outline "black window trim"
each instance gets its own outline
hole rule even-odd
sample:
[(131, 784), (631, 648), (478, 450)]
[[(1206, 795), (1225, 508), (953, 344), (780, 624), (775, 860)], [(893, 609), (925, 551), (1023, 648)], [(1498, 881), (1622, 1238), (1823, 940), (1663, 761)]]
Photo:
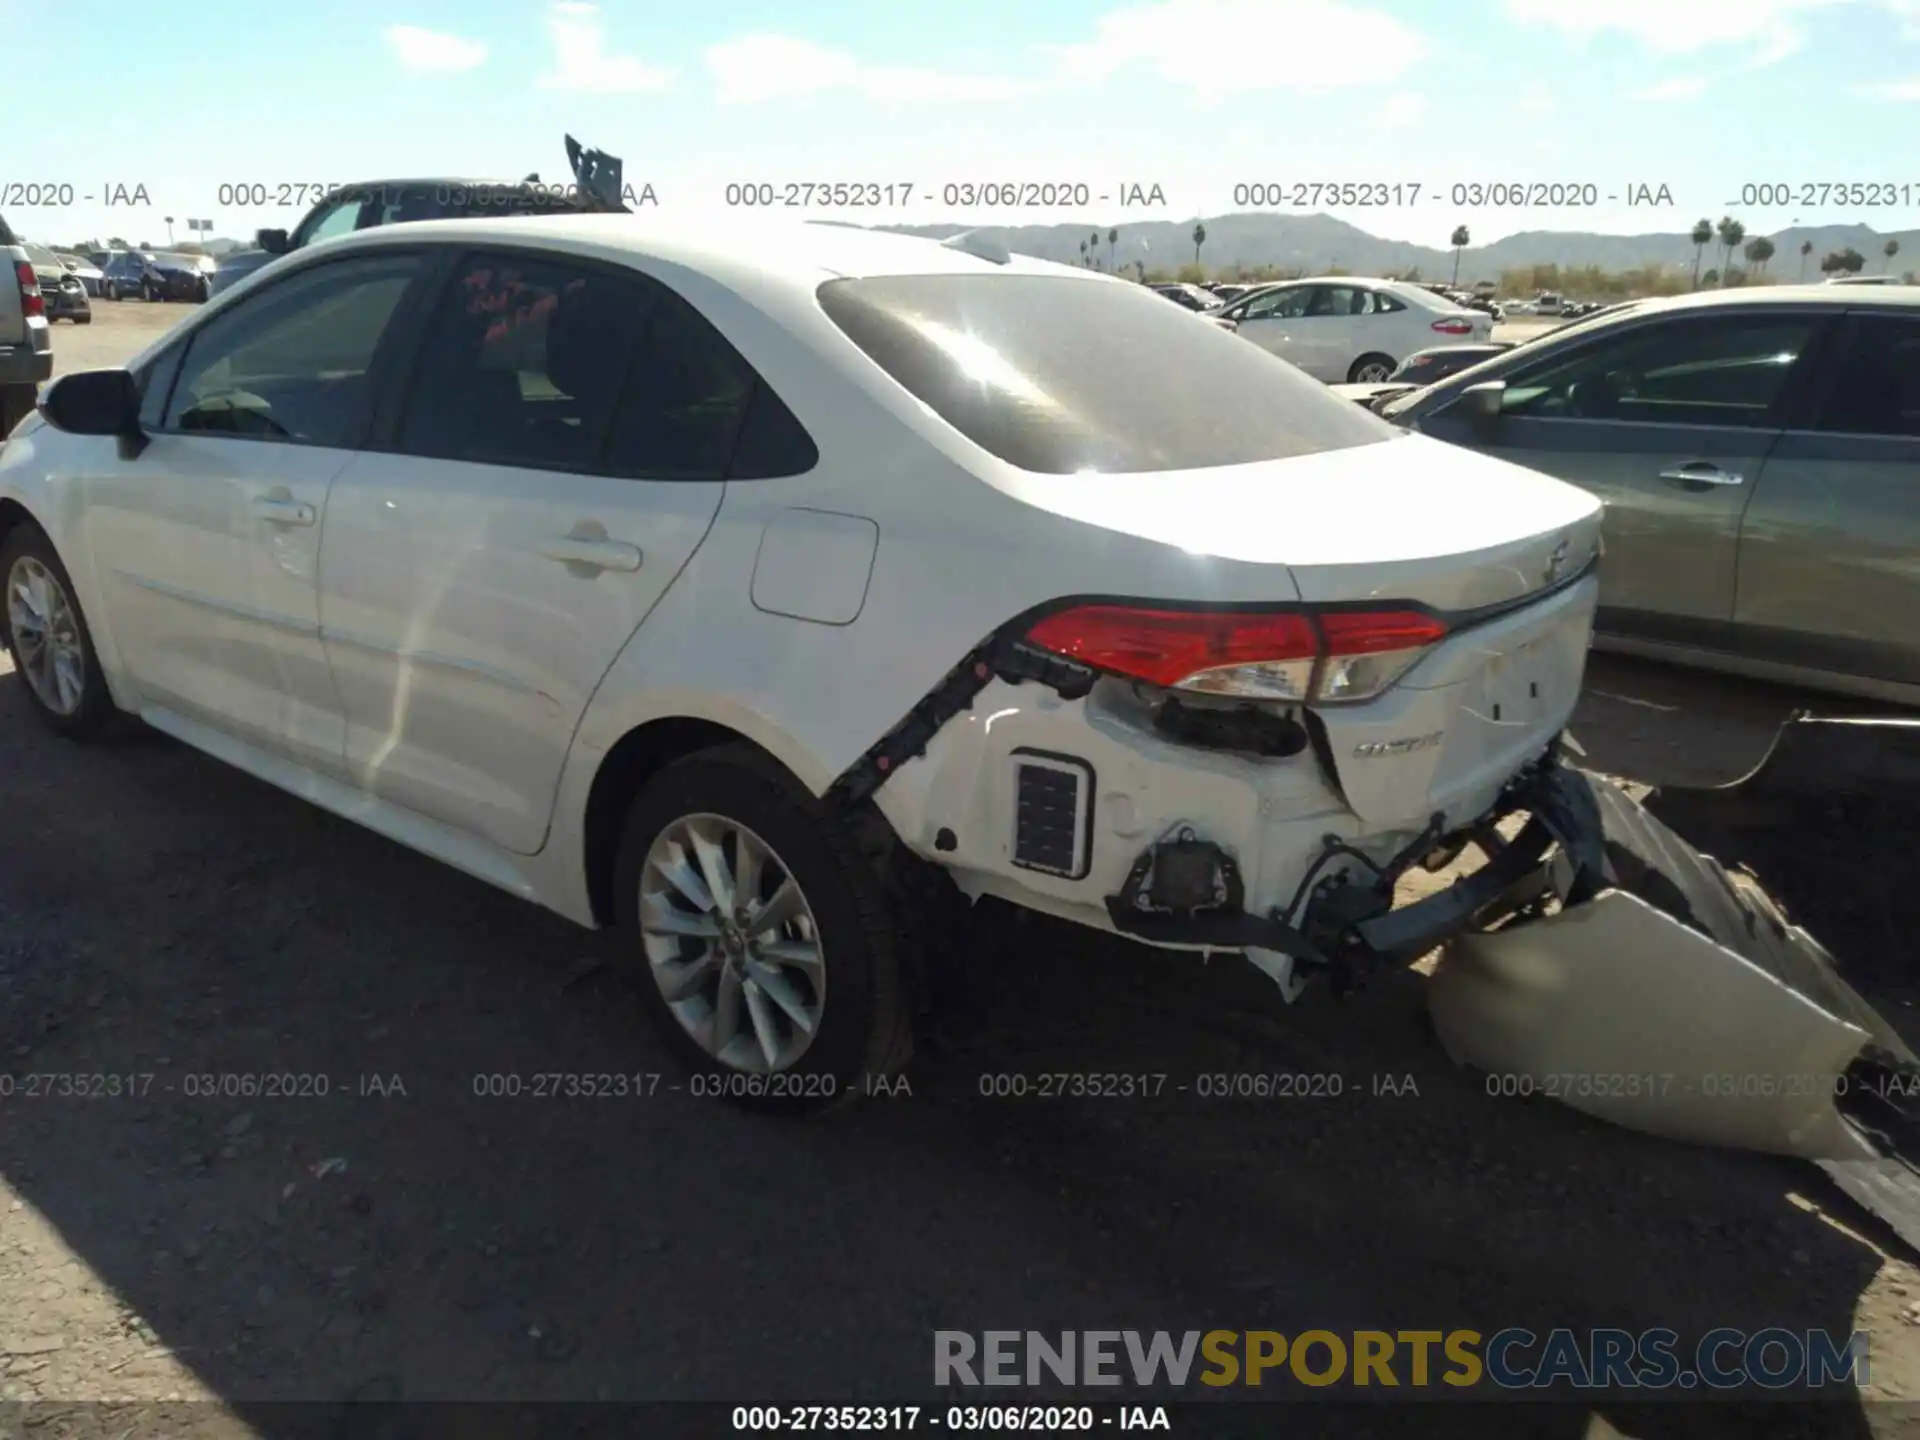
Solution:
[[(1628, 314), (1616, 324), (1583, 336), (1561, 347), (1558, 355), (1544, 353), (1528, 345), (1522, 357), (1506, 373), (1481, 379), (1498, 379), (1515, 388), (1526, 385), (1525, 377), (1587, 356), (1600, 347), (1664, 324), (1682, 324), (1713, 319), (1764, 320), (1805, 317), (1813, 324), (1806, 348), (1795, 361), (1762, 426), (1730, 426), (1739, 429), (1784, 429), (1805, 412), (1806, 397), (1816, 385), (1808, 376), (1818, 375), (1833, 332), (1844, 313), (1840, 307), (1756, 303), (1739, 307), (1687, 309)], [(1591, 424), (1684, 424), (1693, 422), (1597, 420), (1575, 417), (1516, 414), (1511, 418), (1544, 423)], [(1435, 417), (1465, 393), (1463, 386), (1427, 415)], [(1518, 347), (1508, 355), (1521, 355)]]
[(1920, 443), (1920, 436), (1904, 436), (1871, 431), (1829, 429), (1822, 425), (1843, 376), (1841, 365), (1826, 362), (1843, 354), (1861, 320), (1876, 319), (1904, 320), (1920, 331), (1920, 308), (1856, 305), (1835, 314), (1826, 334), (1830, 356), (1823, 355), (1817, 378), (1806, 386), (1802, 401), (1784, 428), (1796, 434), (1824, 438), (1913, 446)]
[[(722, 330), (686, 297), (660, 279), (632, 265), (579, 254), (570, 250), (522, 244), (478, 243), (462, 238), (433, 246), (447, 256), (437, 271), (422, 278), (421, 295), (431, 297), (411, 314), (405, 347), (395, 353), (390, 380), (377, 399), (371, 424), (360, 448), (373, 453), (537, 472), (576, 474), (638, 483), (669, 484), (733, 483), (734, 460), (756, 401), (763, 390), (793, 415), (819, 463), (819, 446), (812, 433), (761, 372)], [(420, 456), (399, 447), (399, 435), (417, 383), (433, 317), (458, 276), (475, 257), (565, 265), (651, 290), (656, 301), (662, 293), (687, 306), (733, 353), (752, 378), (729, 449), (727, 461), (720, 476), (702, 479), (649, 476), (612, 468), (600, 462), (529, 464), (515, 461)], [(758, 479), (743, 479), (740, 483), (764, 483)]]
[[(421, 292), (434, 273), (431, 258), (402, 297), (370, 361), (367, 373), (369, 389), (376, 400), (361, 423), (360, 434), (351, 443), (328, 445), (298, 438), (210, 431), (185, 431), (162, 424), (149, 429), (148, 434), (358, 452), (366, 449), (381, 396), (389, 386), (391, 360), (398, 337), (411, 333)], [(168, 382), (168, 394), (160, 412), (163, 423), (170, 418), (178, 382), (194, 344), (214, 322), (265, 301), (271, 294), (312, 273), (368, 260), (430, 256), (435, 247), (422, 244), (373, 247), (294, 266), (255, 287), (249, 287), (243, 299), (189, 322), (190, 329), (176, 341), (177, 353)], [(165, 362), (164, 355), (149, 363), (155, 367)]]

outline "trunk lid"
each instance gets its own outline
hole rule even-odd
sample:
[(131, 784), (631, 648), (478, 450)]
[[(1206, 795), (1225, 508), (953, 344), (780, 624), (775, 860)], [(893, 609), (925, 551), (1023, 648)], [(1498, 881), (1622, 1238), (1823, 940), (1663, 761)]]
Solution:
[[(1599, 543), (1601, 504), (1586, 492), (1525, 468), (1411, 433), (1398, 438), (1258, 464), (1169, 473), (1074, 476), (1022, 475), (1005, 483), (1019, 498), (1059, 516), (1236, 564), (1219, 567), (1220, 600), (1278, 599), (1294, 588), (1305, 602), (1408, 601), (1452, 613), (1512, 603), (1582, 568)], [(1285, 567), (1292, 581), (1261, 584), (1256, 566)]]
[[(1518, 769), (1544, 751), (1568, 722), (1581, 687), (1598, 586), (1589, 569), (1598, 552), (1602, 506), (1586, 492), (1518, 466), (1412, 434), (1408, 441), (1358, 445), (1263, 464), (1169, 474), (1021, 478), (1022, 497), (1060, 515), (1178, 548), (1210, 563), (1210, 594), (1162, 592), (1165, 599), (1394, 609), (1417, 606), (1439, 613), (1451, 630), (1391, 687), (1370, 699), (1310, 705), (1325, 738), (1324, 756), (1349, 807), (1387, 849), (1423, 829), (1437, 812), (1459, 827), (1483, 815)], [(1116, 581), (1110, 593), (1159, 599), (1144, 569)]]

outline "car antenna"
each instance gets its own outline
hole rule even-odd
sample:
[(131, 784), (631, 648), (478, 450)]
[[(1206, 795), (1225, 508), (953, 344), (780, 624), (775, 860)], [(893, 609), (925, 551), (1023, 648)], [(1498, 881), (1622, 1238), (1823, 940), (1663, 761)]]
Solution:
[(982, 230), (967, 230), (940, 242), (944, 247), (953, 249), (999, 265), (1011, 264), (1012, 254), (1004, 243)]
[(564, 137), (569, 162), (581, 191), (611, 209), (623, 213), (631, 213), (623, 200), (622, 161), (604, 152), (585, 148), (570, 134)]

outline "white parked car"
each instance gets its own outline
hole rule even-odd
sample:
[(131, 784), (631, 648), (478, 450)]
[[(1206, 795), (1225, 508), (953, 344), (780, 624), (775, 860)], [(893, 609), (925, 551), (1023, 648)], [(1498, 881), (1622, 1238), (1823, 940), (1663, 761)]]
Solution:
[(1385, 280), (1335, 277), (1282, 283), (1241, 298), (1217, 313), (1235, 324), (1241, 337), (1328, 383), (1373, 383), (1385, 380), (1407, 355), (1442, 343), (1483, 341), (1491, 337), (1493, 318), (1483, 312), (1462, 307), (1416, 284)]
[[(1622, 1033), (1615, 1011), (1666, 1013), (1646, 974), (1685, 973), (1713, 943), (1599, 882), (1627, 801), (1559, 760), (1594, 617), (1600, 505), (1578, 488), (1398, 429), (1140, 286), (969, 240), (939, 243), (833, 226), (682, 232), (596, 215), (395, 225), (314, 245), (212, 301), (123, 369), (64, 375), (0, 449), (0, 625), (36, 714), (61, 736), (95, 736), (121, 713), (581, 924), (615, 929), (614, 953), (679, 1051), (754, 1102), (812, 1106), (898, 1068), (965, 900), (989, 896), (1176, 951), (1243, 952), (1292, 995), (1314, 974), (1344, 985), (1497, 917), (1491, 955), (1453, 965), (1442, 1029), (1511, 1071), (1589, 1061)], [(1703, 1074), (1743, 1062), (1764, 1027), (1635, 1024), (1626, 1070), (1681, 1067), (1655, 1043), (1666, 1035)], [(1668, 1132), (1763, 1118), (1804, 1137), (1808, 1099), (1684, 1100)], [(1608, 1002), (1608, 963), (1582, 963), (1563, 989), (1501, 947), (1567, 949), (1569, 935), (1638, 958)], [(1496, 858), (1432, 899), (1393, 909), (1396, 880), (1475, 841)], [(1769, 978), (1743, 1014), (1786, 998), (1801, 1033), (1816, 1010)], [(1533, 818), (1507, 843), (1490, 826), (1523, 809)], [(1527, 919), (1564, 879), (1562, 911)]]

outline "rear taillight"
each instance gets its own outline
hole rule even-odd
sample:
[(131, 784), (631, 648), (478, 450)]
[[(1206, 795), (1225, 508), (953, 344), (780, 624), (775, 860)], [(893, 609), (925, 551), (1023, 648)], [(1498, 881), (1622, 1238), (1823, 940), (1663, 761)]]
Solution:
[(18, 261), (15, 268), (23, 316), (44, 316), (45, 310), (44, 301), (34, 269), (28, 261)]
[(1453, 335), (1471, 334), (1475, 328), (1473, 322), (1463, 318), (1450, 318), (1432, 322), (1431, 329), (1436, 332)]
[(1371, 699), (1392, 686), (1449, 630), (1443, 621), (1416, 609), (1191, 611), (1117, 605), (1084, 605), (1057, 610), (1032, 626), (1025, 638), (1035, 646), (1104, 672), (1172, 689), (1257, 701), (1339, 703)]

